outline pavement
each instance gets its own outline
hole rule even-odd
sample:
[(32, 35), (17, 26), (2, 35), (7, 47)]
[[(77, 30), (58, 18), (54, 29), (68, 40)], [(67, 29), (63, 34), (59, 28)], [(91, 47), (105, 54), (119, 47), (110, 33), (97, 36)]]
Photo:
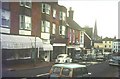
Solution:
[(12, 71), (21, 70), (30, 69), (42, 67), (51, 66), (55, 63), (51, 62), (39, 62), (41, 63), (29, 64), (20, 64), (11, 66), (3, 67), (3, 69), (1, 70), (8, 71)]

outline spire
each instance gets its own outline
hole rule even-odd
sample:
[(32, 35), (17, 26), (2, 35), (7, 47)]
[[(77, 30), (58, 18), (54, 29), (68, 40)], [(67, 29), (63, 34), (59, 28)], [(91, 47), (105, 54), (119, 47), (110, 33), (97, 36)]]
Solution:
[(94, 32), (93, 37), (94, 40), (97, 40), (97, 35), (98, 37), (97, 32), (97, 21), (95, 20)]

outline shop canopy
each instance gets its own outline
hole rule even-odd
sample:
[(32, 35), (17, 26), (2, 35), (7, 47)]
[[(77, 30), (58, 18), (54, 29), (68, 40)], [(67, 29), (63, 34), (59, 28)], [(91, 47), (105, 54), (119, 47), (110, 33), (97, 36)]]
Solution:
[(42, 40), (38, 37), (28, 36), (26, 36), (12, 35), (0, 34), (1, 48), (4, 49), (21, 49), (32, 48), (36, 48), (34, 47), (38, 48), (42, 48), (43, 46)]

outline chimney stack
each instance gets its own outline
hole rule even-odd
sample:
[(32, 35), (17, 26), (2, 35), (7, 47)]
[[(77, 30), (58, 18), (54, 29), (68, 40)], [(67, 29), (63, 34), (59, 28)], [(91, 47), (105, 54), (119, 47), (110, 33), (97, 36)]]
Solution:
[(69, 14), (69, 18), (72, 19), (73, 19), (73, 15), (74, 11), (73, 12), (72, 7), (70, 7)]

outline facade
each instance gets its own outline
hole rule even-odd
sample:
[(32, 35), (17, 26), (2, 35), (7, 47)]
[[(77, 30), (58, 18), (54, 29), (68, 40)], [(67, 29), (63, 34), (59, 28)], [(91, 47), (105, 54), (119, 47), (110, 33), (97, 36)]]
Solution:
[[(59, 5), (58, 6), (58, 2), (3, 2), (2, 5), (2, 23), (0, 26), (2, 39), (1, 37), (2, 44), (3, 58), (5, 60), (29, 60), (35, 59), (36, 60), (41, 61), (41, 59), (43, 59), (47, 62), (49, 62), (56, 58), (58, 54), (65, 53), (69, 54), (69, 55), (73, 54), (69, 52), (74, 52), (74, 50), (76, 50), (80, 51), (81, 45), (83, 49), (84, 48), (89, 49), (91, 44), (91, 40), (89, 36), (83, 31), (82, 31), (80, 26), (73, 20), (73, 12), (70, 8), (69, 15), (69, 17), (67, 17), (67, 11), (66, 7)], [(83, 34), (80, 33), (84, 32), (83, 33)], [(82, 38), (82, 42), (81, 40)], [(9, 56), (8, 54), (9, 52)]]
[(106, 38), (108, 37), (104, 38), (102, 42), (103, 42), (104, 47), (103, 50), (104, 48), (103, 53), (112, 52), (112, 49), (113, 45), (112, 47), (113, 43), (113, 39), (111, 38)]
[(66, 50), (68, 54), (68, 55), (73, 56), (75, 55), (72, 55), (76, 52), (80, 52), (81, 48), (80, 50), (80, 31), (81, 27), (73, 20), (73, 14), (74, 10), (73, 12), (72, 8), (70, 8), (69, 13), (69, 17), (67, 17), (67, 46)]
[(120, 39), (115, 39), (117, 40), (113, 40), (113, 44), (112, 49), (113, 53), (120, 53)]
[[(14, 64), (16, 63), (20, 63), (21, 61), (22, 60), (36, 59), (38, 57), (37, 54), (38, 52), (39, 54), (39, 48), (42, 48), (43, 44), (41, 39), (37, 36), (36, 37), (33, 35), (32, 34), (32, 4), (31, 2), (2, 2), (2, 18), (1, 16), (2, 20), (2, 24), (0, 25), (1, 33), (1, 40), (2, 44), (1, 45), (2, 49), (2, 53), (3, 61), (6, 61), (2, 63), (6, 63), (7, 60), (10, 63), (11, 60)], [(19, 60), (20, 62), (18, 62)], [(26, 62), (28, 62), (27, 60)]]
[[(54, 60), (57, 56), (58, 55), (62, 53), (66, 53), (66, 40), (67, 42), (66, 33), (66, 23), (67, 11), (66, 7), (58, 5), (57, 4), (55, 8), (54, 6), (55, 9), (53, 10), (56, 10), (56, 21), (54, 20), (55, 18), (54, 16), (53, 19), (54, 21), (52, 26), (53, 26), (51, 29), (51, 33), (50, 37), (51, 39), (51, 43), (53, 46), (53, 56), (52, 54)], [(54, 24), (55, 22), (56, 24), (57, 25)]]

